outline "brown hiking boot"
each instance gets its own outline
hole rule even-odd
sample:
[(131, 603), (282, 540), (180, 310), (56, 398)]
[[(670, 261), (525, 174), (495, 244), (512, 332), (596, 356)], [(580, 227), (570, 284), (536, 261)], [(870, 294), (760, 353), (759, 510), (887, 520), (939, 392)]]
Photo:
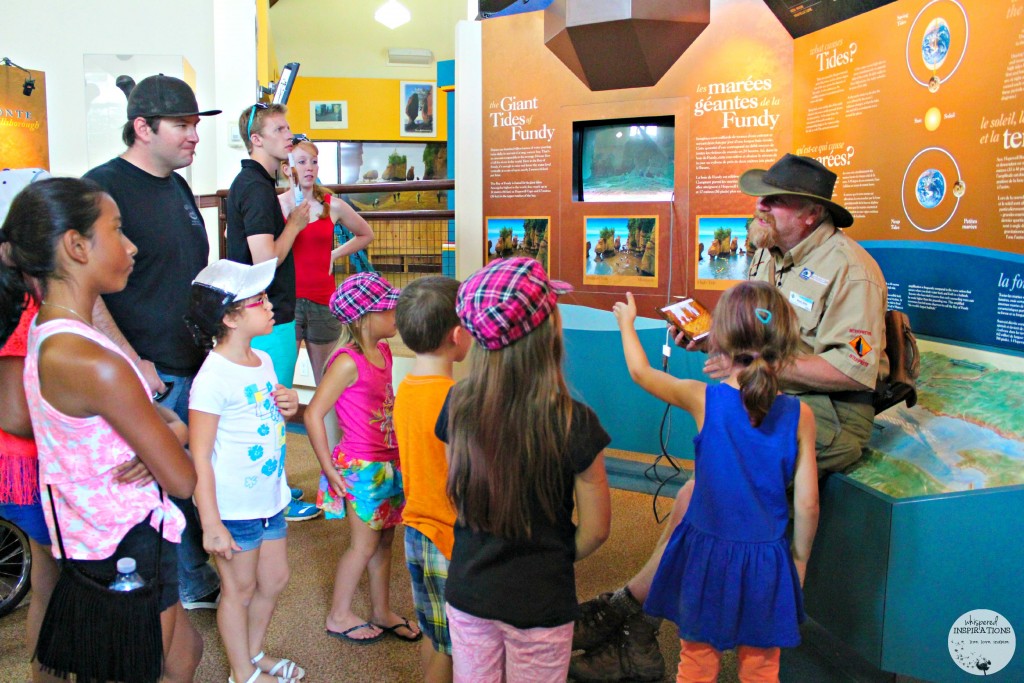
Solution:
[(620, 681), (661, 681), (665, 674), (665, 663), (657, 641), (658, 627), (662, 621), (640, 613), (628, 616), (615, 638), (599, 648), (573, 658), (569, 670), (571, 678), (581, 683), (608, 683)]
[(580, 614), (574, 624), (573, 641), (572, 646), (573, 650), (584, 650), (589, 651), (599, 647), (610, 641), (619, 631), (629, 613), (620, 606), (612, 602), (613, 593), (607, 592), (580, 605)]

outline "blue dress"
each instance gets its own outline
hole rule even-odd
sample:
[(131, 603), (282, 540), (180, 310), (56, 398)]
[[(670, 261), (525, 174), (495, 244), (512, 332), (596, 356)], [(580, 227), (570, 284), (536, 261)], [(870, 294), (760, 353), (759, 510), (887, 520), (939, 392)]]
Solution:
[(758, 429), (751, 426), (738, 389), (722, 384), (707, 387), (704, 429), (694, 438), (696, 487), (688, 510), (668, 542), (644, 607), (646, 613), (668, 619), (679, 625), (680, 638), (726, 650), (741, 645), (763, 648), (797, 646), (800, 641), (798, 626), (804, 619), (802, 593), (785, 531), (788, 521), (787, 486), (792, 482), (797, 458), (797, 430), (801, 407), (797, 398), (780, 394)]

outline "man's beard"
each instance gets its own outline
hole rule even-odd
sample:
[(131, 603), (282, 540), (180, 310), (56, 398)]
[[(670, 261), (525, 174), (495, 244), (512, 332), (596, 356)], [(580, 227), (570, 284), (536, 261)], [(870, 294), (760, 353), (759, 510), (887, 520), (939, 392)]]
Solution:
[[(748, 237), (752, 246), (758, 248), (771, 249), (777, 245), (777, 233), (774, 223), (774, 219), (770, 214), (762, 212), (755, 212), (754, 220), (750, 225), (748, 229)], [(768, 225), (762, 225), (760, 221), (762, 218)]]

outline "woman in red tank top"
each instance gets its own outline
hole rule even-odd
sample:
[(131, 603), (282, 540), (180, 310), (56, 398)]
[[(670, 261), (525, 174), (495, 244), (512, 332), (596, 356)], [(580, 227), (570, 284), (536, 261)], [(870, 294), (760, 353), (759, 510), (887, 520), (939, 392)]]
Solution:
[[(320, 382), (325, 364), (338, 339), (340, 326), (328, 308), (328, 302), (337, 285), (334, 274), (334, 265), (337, 260), (364, 249), (372, 242), (374, 235), (370, 226), (346, 201), (334, 197), (316, 182), (318, 174), (318, 151), (315, 145), (303, 136), (297, 136), (292, 153), (293, 167), (283, 161), (281, 168), (283, 175), (290, 180), (291, 190), (278, 196), (286, 220), (296, 204), (296, 184), (303, 199), (311, 204), (308, 226), (297, 235), (292, 249), (296, 273), (296, 339), (298, 346), (305, 342), (316, 384)], [(334, 248), (334, 225), (340, 222), (356, 236), (341, 246)]]

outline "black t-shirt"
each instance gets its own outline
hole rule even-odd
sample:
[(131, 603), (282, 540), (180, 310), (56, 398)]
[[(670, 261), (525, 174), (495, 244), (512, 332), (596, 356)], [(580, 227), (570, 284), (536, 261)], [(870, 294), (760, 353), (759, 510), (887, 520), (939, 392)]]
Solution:
[[(249, 236), (269, 234), (276, 240), (284, 232), (285, 221), (277, 196), (273, 179), (261, 164), (251, 159), (241, 161), (242, 169), (230, 186), (227, 201), (227, 258), (240, 263), (253, 264), (252, 256), (247, 240)], [(294, 259), (290, 250), (284, 260), (278, 264), (275, 276), (267, 291), (273, 307), (275, 324), (285, 324), (293, 321), (296, 298)]]
[(209, 243), (204, 223), (188, 184), (176, 172), (167, 177), (154, 176), (119, 157), (88, 171), (84, 177), (98, 183), (113, 199), (121, 211), (123, 232), (138, 248), (134, 268), (123, 291), (103, 296), (104, 301), (118, 327), (140, 357), (153, 362), (161, 372), (181, 376), (195, 375), (205, 355), (195, 343), (184, 322), (189, 303), (191, 282), (208, 261)]
[[(446, 600), (459, 610), (480, 618), (498, 620), (517, 628), (552, 627), (568, 623), (576, 619), (577, 605), (574, 567), (575, 555), (575, 525), (572, 521), (574, 476), (588, 469), (597, 456), (611, 441), (593, 411), (583, 403), (574, 400), (568, 450), (565, 456), (569, 464), (563, 484), (563, 498), (554, 524), (538, 510), (531, 518), (532, 539), (515, 541), (473, 531), (459, 520), (455, 526), (455, 542), (446, 583)], [(450, 391), (436, 423), (435, 434), (444, 442), (448, 442)]]

